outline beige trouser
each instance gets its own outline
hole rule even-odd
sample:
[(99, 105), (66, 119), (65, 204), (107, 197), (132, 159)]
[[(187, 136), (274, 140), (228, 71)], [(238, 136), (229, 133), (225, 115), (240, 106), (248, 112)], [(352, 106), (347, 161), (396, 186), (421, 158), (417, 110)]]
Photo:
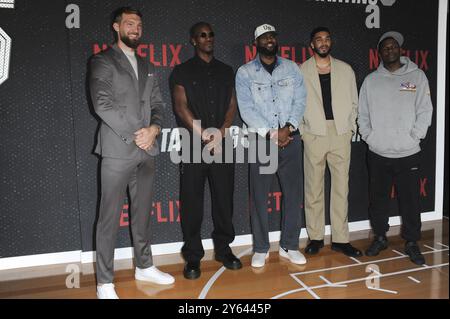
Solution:
[(306, 133), (303, 135), (304, 147), (305, 203), (305, 214), (307, 230), (310, 240), (323, 240), (325, 232), (325, 208), (324, 193), (325, 189), (324, 176), (327, 163), (331, 174), (330, 216), (332, 237), (332, 242), (339, 243), (349, 243), (348, 218), (348, 191), (349, 171), (351, 148), (351, 141), (352, 133), (350, 132), (338, 136), (336, 130), (333, 120), (327, 120), (327, 136), (319, 136)]

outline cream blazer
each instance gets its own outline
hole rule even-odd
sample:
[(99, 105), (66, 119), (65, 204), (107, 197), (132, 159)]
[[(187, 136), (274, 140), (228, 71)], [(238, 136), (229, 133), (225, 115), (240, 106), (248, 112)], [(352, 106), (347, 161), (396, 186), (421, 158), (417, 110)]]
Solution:
[[(337, 132), (340, 136), (351, 131), (356, 132), (356, 121), (358, 106), (358, 95), (355, 76), (353, 69), (347, 63), (331, 57), (331, 84), (332, 106), (334, 120)], [(303, 75), (307, 90), (307, 96), (305, 113), (300, 125), (300, 132), (323, 136), (327, 135), (327, 128), (325, 114), (323, 106), (321, 87), (318, 72), (316, 66), (315, 58), (311, 57), (301, 65), (300, 69)]]

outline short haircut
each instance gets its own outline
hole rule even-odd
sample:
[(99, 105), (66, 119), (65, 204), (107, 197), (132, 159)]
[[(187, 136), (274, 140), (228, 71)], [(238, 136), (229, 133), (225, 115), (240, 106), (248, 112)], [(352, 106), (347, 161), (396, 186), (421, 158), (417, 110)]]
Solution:
[(208, 28), (212, 29), (211, 25), (209, 23), (201, 21), (202, 22), (198, 22), (191, 26), (189, 33), (191, 39), (195, 37), (198, 31), (201, 27), (210, 27)]
[(313, 40), (316, 34), (320, 32), (326, 32), (330, 34), (331, 35), (329, 28), (323, 26), (319, 26), (319, 27), (314, 28), (310, 34), (310, 42), (313, 42)]
[(112, 14), (111, 19), (112, 17), (112, 24), (116, 23), (120, 23), (122, 19), (122, 15), (125, 13), (126, 14), (135, 14), (142, 18), (142, 13), (137, 9), (133, 7), (127, 6), (123, 6), (125, 7), (120, 7), (115, 10)]

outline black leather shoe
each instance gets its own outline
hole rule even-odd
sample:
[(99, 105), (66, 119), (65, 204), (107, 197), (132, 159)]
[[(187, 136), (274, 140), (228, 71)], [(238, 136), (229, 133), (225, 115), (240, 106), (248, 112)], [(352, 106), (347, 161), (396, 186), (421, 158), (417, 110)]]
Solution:
[(343, 253), (344, 254), (347, 256), (354, 257), (359, 257), (363, 255), (362, 252), (354, 247), (349, 243), (332, 243), (331, 248), (332, 250)]
[(419, 247), (416, 242), (406, 242), (405, 247), (405, 253), (409, 256), (411, 261), (416, 264), (418, 265), (422, 265), (425, 264), (425, 259), (423, 255), (421, 253)]
[(322, 240), (310, 240), (310, 241), (308, 244), (305, 249), (305, 253), (310, 254), (308, 255), (313, 255), (317, 254), (320, 250), (320, 249), (324, 247), (324, 241)]
[(187, 262), (185, 265), (183, 272), (184, 277), (187, 279), (193, 280), (199, 278), (201, 274), (200, 266), (200, 262)]
[(223, 256), (216, 255), (215, 257), (216, 261), (221, 262), (223, 263), (224, 267), (228, 268), (226, 269), (236, 270), (242, 268), (242, 264), (240, 260), (235, 256), (231, 253), (229, 253)]
[(369, 247), (365, 252), (366, 255), (369, 256), (377, 256), (380, 252), (381, 251), (387, 249), (388, 245), (388, 242), (386, 236), (376, 236), (373, 241), (371, 245)]

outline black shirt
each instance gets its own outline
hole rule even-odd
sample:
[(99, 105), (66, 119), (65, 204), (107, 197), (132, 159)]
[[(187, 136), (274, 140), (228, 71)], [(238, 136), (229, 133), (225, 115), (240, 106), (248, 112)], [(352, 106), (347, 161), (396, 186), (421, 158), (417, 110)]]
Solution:
[[(202, 128), (220, 128), (223, 124), (225, 120), (225, 116), (229, 106), (234, 86), (234, 73), (231, 67), (214, 58), (208, 63), (197, 56), (194, 57), (183, 63), (175, 67), (171, 74), (169, 82), (172, 91), (175, 85), (179, 85), (184, 87), (186, 94), (188, 107), (193, 114), (194, 118), (201, 120)], [(177, 118), (180, 126), (185, 127), (184, 123)]]
[(332, 106), (331, 85), (331, 74), (329, 73), (327, 74), (319, 74), (320, 84), (321, 84), (322, 98), (323, 104), (326, 120), (334, 120)]
[(272, 73), (275, 67), (276, 63), (276, 56), (275, 59), (273, 63), (271, 64), (267, 64), (260, 59), (260, 61), (261, 63), (268, 73), (272, 75)]

